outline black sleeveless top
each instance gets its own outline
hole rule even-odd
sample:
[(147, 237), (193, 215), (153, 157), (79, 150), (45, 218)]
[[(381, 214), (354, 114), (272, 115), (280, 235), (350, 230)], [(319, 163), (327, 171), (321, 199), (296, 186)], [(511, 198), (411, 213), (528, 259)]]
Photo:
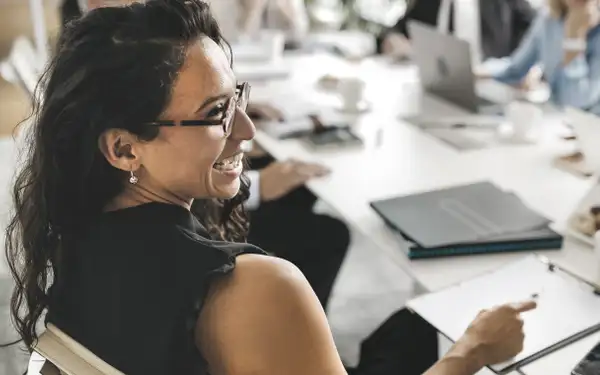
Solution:
[(139, 206), (103, 214), (91, 223), (65, 251), (64, 265), (51, 290), (51, 299), (47, 319), (108, 363), (128, 375), (202, 375), (207, 373), (206, 364), (194, 343), (195, 324), (212, 280), (234, 270), (236, 256), (245, 253), (263, 253), (253, 245), (228, 243), (210, 240), (207, 232), (190, 212), (179, 206), (157, 203), (150, 203)]

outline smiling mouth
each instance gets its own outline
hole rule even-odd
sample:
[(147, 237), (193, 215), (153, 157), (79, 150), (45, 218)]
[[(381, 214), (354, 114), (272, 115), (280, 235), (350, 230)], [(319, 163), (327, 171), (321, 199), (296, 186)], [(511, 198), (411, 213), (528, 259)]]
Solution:
[(236, 170), (241, 167), (244, 153), (240, 152), (220, 161), (213, 164), (213, 168), (219, 171), (223, 171), (223, 172)]

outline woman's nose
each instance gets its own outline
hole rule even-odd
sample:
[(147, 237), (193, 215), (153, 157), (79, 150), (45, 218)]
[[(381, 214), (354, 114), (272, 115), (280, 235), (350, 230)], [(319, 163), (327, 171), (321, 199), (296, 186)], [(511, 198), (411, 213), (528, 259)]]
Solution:
[(240, 141), (251, 140), (254, 138), (256, 130), (255, 126), (252, 121), (249, 117), (242, 109), (236, 108), (236, 114), (235, 112), (234, 122), (231, 133), (230, 138), (234, 140)]

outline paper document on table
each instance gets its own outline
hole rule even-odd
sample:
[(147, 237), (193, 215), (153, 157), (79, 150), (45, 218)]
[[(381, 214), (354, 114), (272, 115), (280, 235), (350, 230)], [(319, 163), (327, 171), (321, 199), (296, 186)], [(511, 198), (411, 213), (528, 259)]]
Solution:
[(525, 337), (524, 350), (511, 361), (491, 366), (492, 370), (501, 373), (506, 373), (600, 329), (600, 296), (596, 295), (592, 287), (550, 265), (534, 254), (490, 273), (437, 292), (422, 296), (408, 302), (407, 306), (430, 323), (443, 334), (454, 341), (458, 340), (481, 310), (507, 303), (520, 302), (533, 298), (537, 300), (538, 305), (536, 309), (523, 314)]

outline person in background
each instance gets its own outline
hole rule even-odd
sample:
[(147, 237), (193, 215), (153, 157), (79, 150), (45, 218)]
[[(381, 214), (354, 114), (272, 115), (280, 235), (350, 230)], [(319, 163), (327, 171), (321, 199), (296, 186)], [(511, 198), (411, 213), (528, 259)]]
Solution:
[[(278, 162), (268, 155), (263, 155), (249, 158), (251, 170), (247, 172), (250, 183), (250, 194), (245, 207), (251, 211), (249, 241), (276, 255), (293, 263), (304, 273), (326, 310), (333, 287), (350, 245), (350, 233), (346, 225), (339, 220), (327, 215), (314, 213), (312, 208), (318, 199), (303, 186), (309, 180), (323, 176), (330, 172), (322, 165), (294, 160)], [(63, 14), (63, 20), (71, 20), (81, 17), (82, 12), (100, 7), (115, 6), (131, 4), (140, 1), (134, 0), (66, 0), (61, 10), (70, 9), (71, 13)], [(250, 103), (247, 112), (252, 119), (272, 121), (282, 119), (282, 113), (272, 106), (264, 103)], [(210, 4), (211, 10), (217, 20), (225, 15), (231, 4), (224, 0), (213, 0)], [(275, 1), (273, 5), (282, 9), (282, 14), (286, 14), (286, 6), (296, 9), (291, 1)], [(263, 0), (243, 0), (246, 6), (254, 5), (262, 8), (270, 3)], [(73, 12), (74, 5), (77, 13)]]
[[(253, 35), (262, 29), (275, 29), (283, 31), (286, 35), (287, 42), (299, 42), (305, 37), (309, 30), (309, 17), (303, 0), (237, 0), (241, 6), (240, 33)], [(219, 0), (213, 0), (211, 6), (213, 7), (218, 6)], [(219, 21), (218, 15), (216, 20)]]
[[(527, 0), (413, 0), (404, 16), (390, 29), (383, 32), (378, 39), (379, 51), (385, 54), (396, 56), (409, 56), (411, 51), (410, 38), (407, 28), (407, 21), (414, 20), (440, 28), (442, 32), (452, 31), (479, 45), (476, 49), (480, 50), (481, 61), (490, 58), (498, 58), (510, 55), (516, 49), (535, 16), (536, 12)], [(480, 23), (472, 25), (468, 12), (479, 9), (479, 13), (474, 18)], [(466, 26), (467, 30), (462, 31)]]
[[(46, 322), (54, 324), (113, 367), (128, 375), (203, 374), (226, 375), (345, 375), (323, 309), (302, 273), (288, 261), (266, 256), (261, 249), (243, 242), (246, 228), (242, 205), (249, 188), (243, 176), (243, 143), (253, 138), (256, 130), (246, 111), (251, 85), (236, 80), (222, 35), (205, 2), (198, 0), (151, 0), (144, 4), (98, 9), (70, 24), (63, 31), (57, 52), (43, 77), (43, 98), (33, 118), (28, 148), (13, 186), (14, 212), (6, 233), (6, 253), (16, 285), (10, 311), (25, 346), (31, 351), (38, 337), (38, 325), (46, 312)], [(396, 345), (361, 359), (361, 365), (351, 375), (473, 375), (485, 365), (506, 361), (522, 351), (524, 339), (522, 314), (536, 307), (532, 301), (482, 311), (445, 357), (428, 370), (409, 365), (431, 348), (420, 347), (422, 337), (413, 335), (414, 331), (396, 332)], [(190, 212), (194, 199), (201, 199), (207, 209), (198, 217)]]
[(493, 78), (506, 83), (518, 85), (523, 81), (534, 66), (539, 66), (550, 89), (552, 101), (560, 106), (571, 106), (591, 111), (600, 115), (600, 0), (548, 0), (548, 6), (540, 12), (518, 49), (507, 59), (507, 63), (495, 71), (479, 74), (483, 78)]

